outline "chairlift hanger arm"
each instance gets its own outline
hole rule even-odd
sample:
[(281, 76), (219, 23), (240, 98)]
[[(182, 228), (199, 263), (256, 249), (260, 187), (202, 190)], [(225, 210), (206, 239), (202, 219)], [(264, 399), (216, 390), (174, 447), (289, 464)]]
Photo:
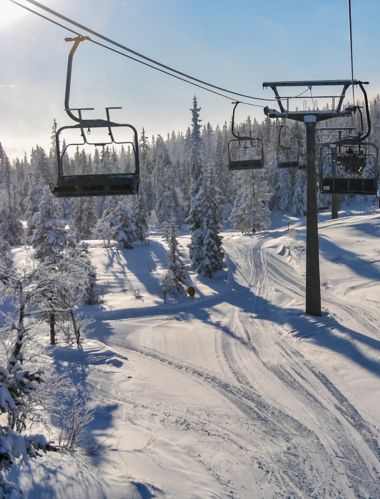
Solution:
[[(365, 89), (363, 85), (363, 84), (368, 82), (358, 82), (359, 86), (363, 94), (365, 106), (367, 122), (367, 131), (364, 135), (360, 137), (362, 141), (363, 140), (364, 140), (370, 135), (371, 131), (371, 121), (369, 108), (368, 97)], [(360, 112), (361, 116), (361, 120), (362, 119), (362, 115)]]
[(234, 106), (232, 115), (231, 128), (231, 134), (237, 139), (241, 141), (242, 141), (246, 140), (252, 142), (250, 143), (254, 143), (254, 142), (262, 144), (262, 141), (260, 137), (255, 137), (252, 135), (252, 131), (249, 131), (249, 135), (245, 135), (241, 134), (235, 130), (235, 120), (236, 110), (237, 106), (241, 103), (240, 101), (237, 101), (233, 102)]
[[(74, 42), (70, 50), (68, 58), (67, 71), (66, 81), (65, 98), (65, 110), (69, 117), (74, 121), (79, 123), (82, 121), (80, 114), (79, 114), (79, 118), (72, 113), (73, 108), (70, 107), (70, 94), (71, 88), (72, 68), (73, 58), (76, 51), (80, 43), (85, 40), (90, 40), (90, 37), (86, 36), (79, 35), (74, 38), (65, 38), (65, 41), (72, 41)], [(92, 109), (90, 108), (83, 108), (86, 109)], [(78, 112), (80, 113), (79, 109)]]

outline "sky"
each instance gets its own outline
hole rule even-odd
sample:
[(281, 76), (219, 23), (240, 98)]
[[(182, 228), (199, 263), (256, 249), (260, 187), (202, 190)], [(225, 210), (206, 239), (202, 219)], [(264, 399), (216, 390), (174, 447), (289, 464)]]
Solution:
[[(263, 97), (272, 97), (272, 90), (262, 90), (263, 81), (334, 79), (351, 78), (347, 0), (167, 0), (40, 0), (44, 4), (145, 55), (208, 82), (240, 92)], [(0, 75), (0, 141), (9, 157), (14, 158), (30, 151), (37, 143), (49, 150), (52, 124), (55, 118), (60, 126), (72, 124), (64, 111), (64, 97), (67, 57), (71, 45), (63, 39), (70, 33), (14, 5), (8, 0), (0, 0), (0, 42), (1, 52)], [(104, 106), (123, 106), (113, 116), (116, 121), (133, 124), (139, 131), (144, 127), (148, 136), (186, 130), (190, 126), (192, 98), (197, 95), (203, 121), (215, 125), (230, 121), (232, 108), (230, 101), (164, 75), (89, 42), (83, 42), (75, 55), (71, 95), (71, 107), (95, 107), (88, 117), (104, 117)], [(380, 2), (376, 0), (352, 0), (354, 56), (354, 77), (371, 82), (367, 91), (374, 96), (380, 92), (379, 37)], [(261, 121), (264, 117), (262, 108), (240, 107), (238, 118), (245, 119), (248, 114)], [(17, 1), (38, 10), (23, 0)]]

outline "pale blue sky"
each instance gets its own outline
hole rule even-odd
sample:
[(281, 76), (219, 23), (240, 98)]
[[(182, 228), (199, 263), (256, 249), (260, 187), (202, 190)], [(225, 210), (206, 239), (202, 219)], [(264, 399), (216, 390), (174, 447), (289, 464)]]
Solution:
[[(212, 83), (253, 95), (272, 97), (271, 92), (262, 90), (261, 85), (265, 80), (350, 78), (347, 0), (62, 0), (40, 0), (45, 4), (148, 56)], [(8, 0), (0, 0), (0, 38), (1, 54), (0, 77), (0, 140), (11, 157), (37, 143), (48, 148), (51, 124), (55, 116), (59, 125), (70, 124), (63, 110), (63, 103), (67, 54), (70, 46), (64, 40), (67, 32), (13, 6)], [(115, 116), (121, 121), (133, 123), (140, 131), (143, 125), (149, 135), (186, 129), (190, 122), (190, 109), (194, 93), (198, 96), (203, 120), (214, 124), (229, 121), (232, 106), (228, 101), (158, 73), (85, 41), (77, 52), (73, 77), (72, 106), (96, 107), (98, 118), (106, 105), (121, 105), (125, 108)], [(374, 95), (380, 92), (379, 36), (380, 4), (379, 0), (352, 0), (355, 68), (355, 77), (370, 81), (369, 93)], [(241, 115), (251, 114), (261, 120), (264, 116), (261, 109), (245, 108)]]

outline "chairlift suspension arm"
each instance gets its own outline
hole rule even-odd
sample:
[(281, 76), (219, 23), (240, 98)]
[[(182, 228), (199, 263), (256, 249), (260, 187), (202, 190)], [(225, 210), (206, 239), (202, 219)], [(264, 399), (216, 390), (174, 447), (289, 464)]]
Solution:
[(363, 94), (365, 107), (367, 122), (367, 132), (361, 138), (361, 140), (366, 140), (366, 138), (370, 135), (371, 131), (371, 121), (369, 108), (368, 97), (365, 89), (362, 82), (359, 82), (359, 86)]
[(91, 39), (87, 36), (78, 35), (77, 37), (73, 38), (65, 38), (65, 41), (72, 41), (74, 42), (70, 50), (68, 58), (67, 71), (66, 81), (65, 98), (65, 110), (69, 117), (74, 121), (80, 123), (83, 121), (81, 117), (81, 110), (89, 110), (93, 108), (77, 109), (79, 117), (75, 116), (72, 112), (72, 108), (70, 106), (71, 76), (72, 78), (72, 64), (74, 55), (80, 43), (85, 40)]

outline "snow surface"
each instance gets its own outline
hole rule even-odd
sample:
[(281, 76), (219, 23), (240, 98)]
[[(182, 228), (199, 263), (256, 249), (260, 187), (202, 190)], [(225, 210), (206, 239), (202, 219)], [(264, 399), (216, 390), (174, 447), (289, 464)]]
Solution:
[[(150, 243), (132, 250), (123, 250), (116, 246), (106, 249), (97, 241), (90, 242), (90, 256), (97, 269), (103, 304), (85, 309), (95, 320), (81, 351), (58, 346), (54, 351), (54, 362), (69, 373), (90, 397), (95, 416), (88, 431), (94, 443), (94, 451), (86, 458), (74, 460), (58, 457), (33, 461), (33, 481), (25, 471), (22, 483), (27, 497), (124, 498), (273, 498), (380, 497), (380, 432), (380, 215), (378, 211), (371, 214), (342, 217), (334, 222), (325, 218), (320, 224), (321, 277), (323, 316), (313, 317), (304, 314), (305, 226), (301, 223), (294, 223), (248, 237), (230, 231), (222, 234), (229, 268), (213, 280), (191, 277), (197, 292), (194, 300), (184, 297), (164, 304), (160, 286), (160, 276), (165, 272), (165, 249), (160, 236), (150, 237)], [(179, 241), (185, 249), (190, 238), (181, 235)]]

